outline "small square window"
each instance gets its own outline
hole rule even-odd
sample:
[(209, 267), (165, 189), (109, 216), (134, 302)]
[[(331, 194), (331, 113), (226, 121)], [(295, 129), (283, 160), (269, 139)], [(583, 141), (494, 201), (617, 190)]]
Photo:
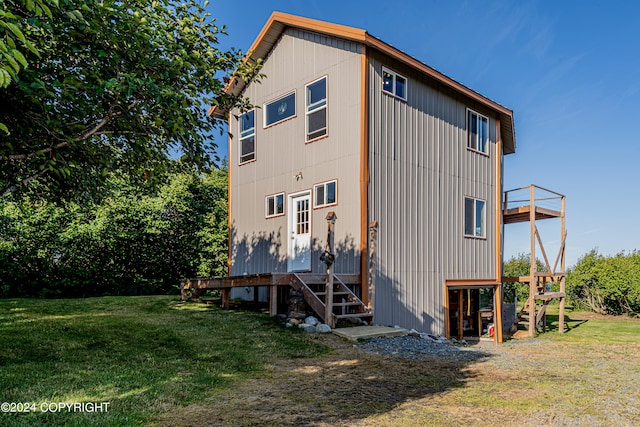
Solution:
[(464, 202), (464, 232), (465, 236), (476, 237), (480, 237), (482, 238), (486, 236), (485, 223), (486, 225), (486, 203), (484, 200), (467, 197), (465, 197)]
[(337, 204), (337, 181), (332, 181), (327, 182), (323, 183), (314, 185), (315, 203), (316, 208), (328, 206)]
[(467, 110), (468, 148), (488, 155), (489, 137), (488, 118), (477, 113), (471, 110)]
[(264, 105), (264, 126), (266, 127), (280, 122), (296, 115), (296, 93), (294, 91)]
[(284, 193), (280, 193), (271, 196), (267, 196), (265, 200), (266, 200), (266, 218), (284, 215)]
[(403, 76), (383, 67), (382, 70), (382, 88), (383, 92), (393, 95), (401, 99), (406, 101), (407, 97), (407, 79)]
[(244, 163), (255, 159), (255, 110), (250, 110), (240, 116), (238, 120), (239, 124), (240, 146), (240, 163)]

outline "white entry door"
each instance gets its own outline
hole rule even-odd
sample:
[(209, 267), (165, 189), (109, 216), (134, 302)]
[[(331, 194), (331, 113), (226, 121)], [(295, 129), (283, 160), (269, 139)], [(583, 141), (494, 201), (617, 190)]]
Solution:
[(288, 271), (307, 271), (311, 270), (311, 226), (310, 222), (311, 214), (311, 196), (309, 192), (301, 194), (293, 195), (289, 197), (288, 211), (289, 217), (289, 235), (290, 235), (288, 247)]

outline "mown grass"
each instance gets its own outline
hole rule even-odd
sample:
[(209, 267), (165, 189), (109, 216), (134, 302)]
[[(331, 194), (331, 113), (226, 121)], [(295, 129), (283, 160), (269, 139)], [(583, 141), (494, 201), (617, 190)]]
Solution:
[(221, 310), (212, 306), (192, 303), (184, 304), (171, 297), (112, 297), (85, 299), (51, 300), (16, 299), (0, 301), (0, 402), (30, 402), (37, 408), (51, 402), (109, 402), (108, 412), (92, 413), (67, 411), (0, 414), (0, 426), (66, 425), (71, 426), (125, 426), (143, 425), (156, 414), (204, 400), (247, 379), (267, 372), (269, 364), (281, 358), (314, 357), (329, 350), (296, 331), (282, 329), (274, 320), (263, 314), (245, 311)]

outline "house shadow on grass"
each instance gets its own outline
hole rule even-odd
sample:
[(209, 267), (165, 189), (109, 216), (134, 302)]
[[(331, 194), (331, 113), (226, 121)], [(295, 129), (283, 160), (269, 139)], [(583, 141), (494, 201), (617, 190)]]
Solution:
[(200, 425), (204, 426), (328, 426), (367, 423), (369, 418), (392, 412), (400, 405), (423, 399), (431, 399), (460, 387), (475, 377), (473, 369), (469, 369), (471, 365), (492, 356), (479, 351), (465, 351), (464, 359), (434, 356), (425, 356), (420, 360), (411, 360), (401, 357), (368, 353), (343, 339), (332, 335), (310, 335), (309, 339), (328, 346), (333, 350), (328, 354), (312, 358), (276, 359), (268, 361), (268, 371), (227, 390), (191, 406), (175, 409), (157, 419), (157, 425), (170, 426)]
[[(410, 360), (411, 352), (389, 356), (369, 353), (336, 336), (313, 334), (305, 338), (331, 347), (330, 354), (309, 358), (272, 358), (264, 361), (266, 370), (219, 393), (205, 397), (198, 402), (185, 407), (176, 407), (156, 418), (156, 425), (169, 426), (302, 426), (340, 425), (364, 422), (370, 417), (391, 412), (400, 405), (422, 399), (429, 399), (460, 387), (475, 376), (471, 365), (492, 356), (480, 350), (466, 350), (463, 357), (414, 354), (421, 360)], [(235, 245), (231, 253), (233, 263), (232, 274), (250, 274), (286, 271), (286, 255), (283, 231), (237, 236), (232, 228)], [(420, 320), (403, 305), (408, 302), (402, 286), (393, 280), (388, 280), (383, 272), (378, 271), (376, 276), (381, 288), (377, 296), (379, 302), (393, 306), (393, 318), (401, 319), (410, 324), (432, 325), (435, 321), (424, 312)], [(348, 233), (336, 241), (336, 273), (353, 273), (359, 271), (359, 250)], [(324, 266), (318, 259), (324, 246), (321, 240), (313, 240), (311, 266), (314, 273), (323, 273)], [(283, 329), (282, 334), (297, 334), (303, 332)]]

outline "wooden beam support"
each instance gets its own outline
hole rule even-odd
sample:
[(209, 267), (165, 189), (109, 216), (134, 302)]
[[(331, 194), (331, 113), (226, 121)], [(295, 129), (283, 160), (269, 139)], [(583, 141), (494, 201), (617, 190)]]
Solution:
[(230, 288), (223, 288), (225, 289), (221, 289), (221, 307), (224, 309), (229, 309), (230, 305)]
[(276, 316), (278, 313), (278, 291), (279, 287), (275, 285), (271, 285), (269, 288), (269, 312), (270, 316)]

